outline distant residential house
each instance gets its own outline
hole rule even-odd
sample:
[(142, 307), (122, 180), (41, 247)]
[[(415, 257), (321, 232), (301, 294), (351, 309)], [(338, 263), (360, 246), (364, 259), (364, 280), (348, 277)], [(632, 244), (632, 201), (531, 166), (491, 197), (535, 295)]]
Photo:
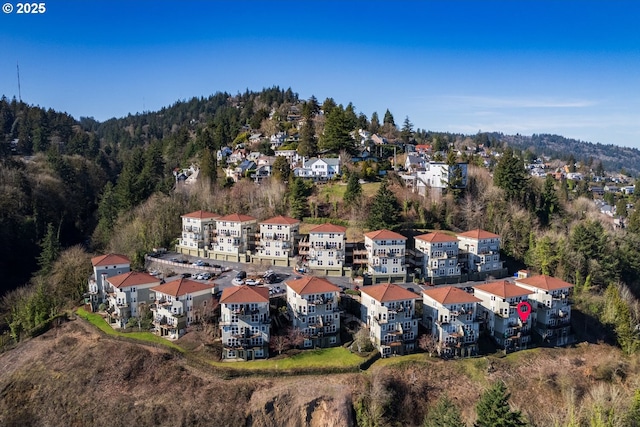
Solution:
[(89, 278), (88, 285), (89, 295), (90, 301), (94, 310), (98, 309), (99, 304), (106, 303), (106, 279), (118, 275), (129, 272), (131, 262), (127, 256), (113, 253), (94, 257), (91, 259), (93, 267), (93, 275)]
[(478, 353), (479, 323), (477, 305), (481, 300), (473, 295), (455, 287), (442, 287), (423, 291), (423, 323), (429, 333), (437, 343), (437, 350), (440, 355), (447, 356), (471, 356)]
[(304, 161), (302, 167), (294, 169), (294, 176), (305, 178), (311, 178), (319, 180), (327, 180), (331, 179), (335, 176), (340, 175), (340, 158), (311, 158), (310, 160)]
[(626, 195), (633, 195), (635, 190), (635, 186), (624, 186), (620, 188), (621, 192)]
[(422, 169), (425, 167), (426, 161), (425, 159), (419, 156), (415, 155), (407, 155), (406, 158), (404, 166), (405, 170), (412, 172), (417, 170)]
[(290, 165), (292, 164), (301, 162), (302, 158), (296, 151), (297, 150), (275, 150), (275, 155), (276, 157), (280, 156), (285, 157)]
[(239, 262), (241, 256), (243, 256), (254, 247), (254, 237), (257, 223), (257, 219), (248, 215), (236, 214), (231, 214), (216, 219), (217, 239), (212, 242), (212, 254), (216, 259)]
[(543, 275), (515, 279), (517, 285), (530, 291), (528, 299), (533, 309), (532, 318), (533, 330), (541, 339), (543, 343), (555, 346), (562, 346), (574, 343), (575, 337), (571, 333), (571, 292), (573, 285), (555, 277)]
[(215, 225), (215, 220), (221, 216), (211, 212), (200, 210), (194, 212), (188, 213), (181, 216), (182, 220), (182, 231), (176, 249), (177, 252), (190, 254), (193, 250), (196, 255), (198, 249), (210, 248), (211, 243), (215, 241), (216, 230)]
[(400, 286), (393, 284), (380, 284), (361, 288), (361, 320), (368, 326), (371, 341), (383, 357), (406, 354), (414, 351), (418, 332), (418, 317), (415, 310), (417, 295)]
[(612, 185), (606, 185), (605, 184), (604, 189), (605, 192), (616, 193), (620, 191), (620, 189), (618, 186)]
[(217, 151), (217, 160), (220, 165), (224, 159), (231, 155), (233, 151), (232, 152), (231, 148), (225, 146), (221, 148), (221, 149)]
[(365, 247), (367, 251), (367, 272), (372, 278), (373, 283), (392, 282), (406, 282), (405, 258), (406, 242), (407, 238), (400, 234), (387, 230), (378, 230), (369, 233), (365, 233)]
[(178, 339), (186, 332), (186, 328), (201, 318), (206, 311), (208, 306), (211, 306), (214, 287), (207, 284), (187, 279), (180, 279), (149, 288), (154, 294), (155, 300), (151, 308), (153, 315), (153, 324), (157, 335), (171, 339)]
[(434, 232), (414, 237), (415, 241), (415, 249), (422, 254), (422, 271), (423, 277), (433, 279), (439, 278), (443, 279), (457, 277), (461, 275), (460, 267), (458, 263), (459, 243), (458, 239), (454, 236), (440, 232)]
[(531, 291), (507, 281), (498, 281), (485, 284), (474, 286), (474, 296), (480, 299), (480, 312), (486, 326), (486, 330), (498, 346), (508, 351), (514, 351), (528, 348), (531, 342), (531, 332), (532, 318), (530, 314), (526, 321), (522, 321), (517, 311), (518, 304), (522, 302), (529, 302), (528, 297)]
[(283, 145), (286, 139), (286, 133), (282, 132), (278, 132), (270, 137), (270, 143), (271, 147), (274, 151), (276, 150)]
[(249, 137), (249, 141), (251, 144), (255, 144), (260, 142), (263, 140), (262, 133), (252, 133)]
[(484, 273), (488, 273), (499, 272), (503, 270), (503, 265), (500, 259), (500, 236), (480, 229), (476, 229), (470, 231), (458, 234), (460, 261), (466, 266), (469, 272)]
[(252, 179), (257, 183), (261, 182), (265, 179), (271, 176), (272, 172), (272, 165), (270, 164), (265, 164), (257, 167), (253, 173), (251, 175)]
[(598, 195), (602, 196), (604, 193), (604, 188), (600, 186), (592, 186), (590, 189), (592, 193)]
[(567, 172), (566, 175), (566, 179), (570, 180), (574, 180), (578, 181), (579, 180), (583, 180), (583, 176), (581, 173), (573, 172)]
[(122, 274), (106, 278), (106, 288), (108, 307), (107, 311), (109, 315), (110, 323), (124, 329), (130, 317), (139, 317), (141, 314), (141, 306), (152, 303), (150, 288), (160, 285), (161, 280), (147, 273), (137, 272), (128, 272)]
[(223, 351), (221, 356), (225, 360), (251, 360), (269, 357), (270, 328), (269, 289), (262, 287), (252, 287), (244, 285), (230, 287), (223, 290), (220, 300), (221, 312), (220, 326), (221, 330)]
[(255, 162), (251, 160), (246, 159), (246, 160), (241, 161), (239, 165), (235, 167), (231, 168), (227, 168), (225, 171), (227, 177), (232, 179), (236, 182), (245, 176), (252, 171), (256, 170), (257, 166)]
[(290, 258), (294, 257), (297, 244), (300, 238), (299, 230), (300, 224), (300, 220), (283, 216), (278, 216), (263, 221), (259, 223), (259, 232), (256, 236), (256, 258), (262, 262), (267, 261), (274, 265), (290, 266)]
[(388, 144), (388, 143), (387, 139), (377, 134), (373, 134), (371, 137), (372, 142), (377, 145), (383, 145)]
[(246, 159), (247, 154), (248, 154), (246, 149), (235, 149), (227, 158), (227, 162), (230, 164), (239, 163)]
[(311, 276), (306, 276), (299, 279), (285, 282), (286, 287), (287, 309), (292, 323), (292, 327), (301, 331), (304, 338), (302, 345), (306, 348), (317, 347), (328, 347), (340, 344), (340, 310), (338, 306), (338, 297), (340, 289), (335, 285), (324, 278)]
[(306, 257), (307, 264), (310, 269), (320, 271), (327, 275), (341, 276), (343, 273), (343, 268), (345, 257), (346, 227), (339, 226), (327, 223), (313, 228), (309, 232), (308, 241), (304, 240), (300, 242), (300, 254)]
[(432, 148), (432, 146), (428, 144), (419, 144), (415, 146), (415, 151), (419, 154), (428, 154), (431, 152)]
[[(451, 165), (441, 162), (429, 162), (424, 164), (424, 170), (419, 170), (415, 172), (416, 178), (416, 183), (417, 191), (421, 194), (425, 194), (426, 187), (442, 190), (448, 188), (451, 184), (457, 188), (466, 188), (467, 184), (467, 163), (458, 163)], [(453, 181), (459, 178), (459, 183)]]

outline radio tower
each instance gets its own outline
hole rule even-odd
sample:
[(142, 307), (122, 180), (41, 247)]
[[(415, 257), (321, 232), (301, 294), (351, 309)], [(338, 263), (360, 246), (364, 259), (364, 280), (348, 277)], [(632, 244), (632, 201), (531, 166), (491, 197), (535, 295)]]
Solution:
[(18, 83), (19, 99), (20, 103), (22, 102), (21, 97), (20, 77), (19, 70), (19, 65), (17, 61), (17, 75)]

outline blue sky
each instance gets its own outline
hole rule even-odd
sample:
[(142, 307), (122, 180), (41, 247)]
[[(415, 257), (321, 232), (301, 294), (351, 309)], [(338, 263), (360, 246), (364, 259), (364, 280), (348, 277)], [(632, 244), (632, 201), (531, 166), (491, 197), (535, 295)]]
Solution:
[(554, 133), (587, 141), (640, 147), (640, 28), (637, 24), (640, 3), (631, 1), (523, 1), (513, 0), (491, 1), (253, 1), (45, 1), (46, 11), (43, 15), (16, 15), (16, 1), (8, 0), (14, 7), (13, 14), (0, 13), (0, 95), (17, 96), (16, 62), (20, 65), (22, 96), (24, 102), (101, 120), (168, 106), (178, 100), (225, 91), (233, 93), (276, 86), (290, 87), (304, 99), (314, 95), (322, 102), (328, 96), (345, 105), (349, 102), (369, 117), (376, 110), (381, 117), (388, 107), (399, 125), (408, 115), (415, 128), (473, 134), (480, 131), (500, 131), (510, 134)]

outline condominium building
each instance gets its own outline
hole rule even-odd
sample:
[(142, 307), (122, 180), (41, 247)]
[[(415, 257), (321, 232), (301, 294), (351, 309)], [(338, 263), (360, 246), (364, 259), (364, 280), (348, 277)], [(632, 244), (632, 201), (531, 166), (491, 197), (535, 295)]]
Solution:
[(306, 276), (299, 279), (286, 282), (287, 309), (291, 318), (293, 328), (299, 329), (304, 337), (303, 347), (329, 347), (340, 343), (340, 311), (338, 307), (338, 297), (340, 289), (335, 285), (323, 278), (312, 276)]
[(152, 306), (153, 322), (156, 334), (171, 339), (176, 339), (180, 337), (186, 332), (186, 328), (203, 317), (208, 309), (212, 304), (213, 286), (187, 279), (180, 279), (150, 288), (154, 294), (155, 300)]
[(480, 229), (476, 229), (467, 232), (458, 234), (457, 238), (459, 242), (460, 260), (463, 266), (471, 273), (489, 273), (498, 272), (503, 269), (503, 265), (500, 259), (500, 236)]
[(222, 341), (223, 349), (222, 358), (226, 360), (250, 360), (268, 357), (270, 334), (269, 288), (253, 287), (244, 285), (231, 287), (224, 289), (220, 299), (221, 309), (221, 317), (220, 326), (222, 334)]
[(153, 301), (151, 288), (159, 285), (161, 280), (147, 273), (137, 272), (128, 272), (116, 276), (108, 277), (105, 280), (108, 306), (107, 311), (111, 324), (122, 328), (125, 327), (129, 318), (140, 316), (142, 305), (150, 305)]
[(407, 238), (398, 233), (387, 230), (378, 230), (365, 234), (365, 247), (367, 251), (367, 272), (372, 278), (373, 283), (390, 282), (406, 282), (405, 254)]
[(91, 258), (94, 273), (89, 279), (88, 283), (89, 297), (93, 309), (97, 310), (99, 305), (106, 302), (105, 278), (111, 277), (131, 271), (130, 270), (130, 259), (124, 255), (118, 254), (107, 254)]
[(345, 256), (346, 227), (331, 224), (327, 223), (316, 227), (310, 230), (308, 244), (308, 268), (319, 271), (327, 275), (342, 275)]
[(254, 248), (254, 238), (256, 230), (257, 222), (256, 218), (247, 215), (235, 214), (231, 214), (216, 219), (216, 224), (217, 238), (214, 240), (212, 254), (215, 259), (239, 262), (241, 259), (246, 261), (246, 254)]
[(458, 239), (454, 236), (441, 232), (435, 232), (416, 236), (415, 239), (415, 250), (421, 252), (423, 261), (422, 266), (422, 271), (423, 277), (433, 279), (440, 279), (453, 278), (460, 275), (461, 271), (458, 262)]
[(533, 308), (533, 330), (541, 339), (543, 343), (555, 346), (563, 346), (573, 343), (575, 338), (571, 333), (571, 293), (573, 285), (557, 278), (543, 275), (516, 279), (516, 284), (530, 291), (529, 300)]
[(478, 353), (479, 321), (476, 304), (482, 300), (467, 292), (455, 287), (443, 287), (423, 291), (423, 324), (437, 343), (438, 354), (445, 356), (470, 356)]
[(524, 323), (516, 311), (519, 303), (528, 301), (529, 290), (507, 281), (497, 281), (490, 283), (474, 286), (474, 295), (480, 299), (479, 308), (487, 330), (490, 335), (499, 346), (507, 351), (514, 351), (526, 348), (530, 345), (532, 318), (530, 314)]
[(401, 355), (415, 350), (415, 343), (418, 331), (418, 317), (415, 311), (416, 300), (419, 296), (404, 288), (394, 284), (380, 284), (361, 288), (361, 320), (368, 326), (371, 340), (383, 358), (397, 353)]
[(256, 234), (256, 258), (260, 261), (266, 261), (274, 265), (286, 266), (290, 266), (290, 259), (294, 257), (297, 243), (300, 239), (299, 226), (300, 228), (300, 221), (296, 219), (284, 216), (278, 216), (266, 220), (259, 223), (259, 233)]
[(221, 215), (201, 210), (181, 215), (182, 221), (182, 231), (176, 250), (179, 252), (191, 255), (199, 255), (199, 249), (210, 249), (215, 240), (216, 232), (216, 220)]

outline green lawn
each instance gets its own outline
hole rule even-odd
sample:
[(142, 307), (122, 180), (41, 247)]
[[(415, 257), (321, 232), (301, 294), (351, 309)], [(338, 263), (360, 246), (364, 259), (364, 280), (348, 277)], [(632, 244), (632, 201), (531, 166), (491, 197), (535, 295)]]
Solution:
[(184, 353), (186, 351), (181, 347), (150, 332), (135, 332), (123, 333), (115, 330), (110, 326), (106, 322), (101, 315), (88, 312), (82, 308), (78, 308), (76, 312), (77, 315), (85, 319), (102, 331), (109, 335), (116, 336), (126, 337), (142, 341), (160, 344), (172, 348)]
[(304, 351), (294, 356), (278, 359), (272, 359), (253, 361), (247, 363), (243, 362), (209, 362), (214, 366), (232, 369), (247, 370), (272, 370), (309, 369), (324, 368), (328, 369), (337, 368), (349, 368), (359, 366), (365, 359), (357, 355), (342, 347), (336, 347), (323, 349)]
[[(320, 186), (319, 200), (323, 202), (325, 201), (328, 195), (330, 202), (337, 201), (342, 201), (347, 185), (342, 183), (328, 183), (328, 184)], [(362, 184), (363, 195), (366, 197), (371, 197), (375, 195), (378, 190), (380, 186), (380, 182), (375, 182), (369, 183)]]
[(429, 356), (425, 353), (415, 353), (409, 355), (393, 357), (381, 358), (374, 362), (373, 366), (385, 366), (400, 365), (410, 363), (428, 363), (433, 362), (438, 360), (427, 357)]

